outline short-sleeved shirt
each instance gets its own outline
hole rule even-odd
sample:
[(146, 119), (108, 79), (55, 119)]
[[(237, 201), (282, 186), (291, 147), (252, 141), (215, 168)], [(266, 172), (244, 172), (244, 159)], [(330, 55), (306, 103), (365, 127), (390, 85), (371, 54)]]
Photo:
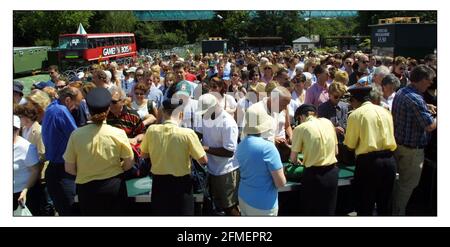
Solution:
[(13, 163), (13, 178), (14, 176), (13, 183), (13, 189), (14, 193), (21, 192), (26, 186), (31, 175), (31, 174), (28, 168), (39, 164), (39, 157), (36, 146), (32, 144), (22, 137), (18, 136), (14, 145), (13, 152), (14, 156)]
[(119, 117), (117, 117), (110, 111), (107, 117), (107, 123), (110, 125), (120, 129), (124, 130), (128, 138), (133, 138), (140, 134), (143, 134), (145, 131), (145, 127), (142, 120), (141, 121), (140, 117), (136, 111), (126, 106), (124, 106), (121, 112)]
[(246, 203), (255, 208), (265, 210), (273, 209), (278, 206), (278, 191), (274, 183), (271, 172), (276, 171), (283, 168), (279, 152), (277, 150), (273, 142), (268, 141), (260, 137), (250, 136), (246, 136), (239, 144), (235, 155), (240, 165), (240, 179), (238, 194)]
[(45, 160), (45, 147), (42, 140), (41, 127), (41, 126), (36, 120), (29, 129), (28, 129), (24, 127), (22, 129), (22, 137), (29, 141), (31, 144), (35, 145), (39, 154), (41, 160)]
[(327, 87), (323, 87), (318, 84), (319, 83), (315, 83), (307, 89), (305, 97), (305, 102), (303, 103), (310, 104), (311, 104), (317, 107), (321, 104), (324, 103), (329, 100), (328, 89)]
[(299, 152), (304, 154), (303, 162), (305, 167), (320, 166), (325, 166), (333, 164), (337, 162), (336, 155), (337, 136), (333, 125), (330, 120), (323, 118), (317, 118), (310, 115), (306, 120), (294, 129), (291, 150), (294, 152)]
[(191, 157), (197, 160), (206, 155), (198, 137), (192, 129), (184, 128), (178, 126), (177, 123), (167, 119), (163, 124), (150, 125), (141, 144), (141, 152), (149, 154), (152, 164), (151, 173), (158, 175), (171, 175), (179, 177), (187, 175), (191, 173)]
[(77, 168), (77, 173), (75, 182), (78, 184), (84, 184), (94, 180), (100, 180), (110, 178), (123, 173), (120, 159), (133, 157), (133, 152), (129, 142), (128, 138), (123, 130), (103, 123), (99, 125), (95, 124), (89, 124), (74, 131), (71, 136), (68, 143), (64, 158), (67, 163), (75, 163)]
[[(226, 111), (222, 110), (221, 112), (214, 120), (210, 119), (203, 119), (201, 127), (196, 130), (204, 135), (202, 141), (205, 146), (216, 148), (223, 148), (234, 153), (237, 147), (238, 129), (237, 124), (231, 115), (229, 115)], [(239, 166), (234, 157), (221, 157), (207, 153), (208, 161), (208, 173), (218, 176), (225, 174), (237, 169)]]
[(345, 136), (344, 144), (351, 149), (355, 149), (355, 155), (365, 154), (370, 152), (387, 150), (394, 151), (397, 147), (394, 135), (394, 129), (392, 116), (388, 110), (380, 106), (372, 104), (371, 102), (364, 102), (360, 107), (355, 110), (349, 115), (347, 123), (347, 128)]
[(397, 92), (392, 104), (392, 112), (394, 124), (395, 138), (398, 144), (413, 147), (422, 148), (427, 145), (429, 138), (425, 128), (433, 123), (433, 118), (427, 107), (422, 95), (411, 85), (408, 85)]
[(69, 139), (70, 135), (77, 127), (77, 126), (73, 117), (65, 105), (61, 104), (59, 100), (55, 100), (46, 109), (42, 123), (42, 136), (43, 142), (45, 146), (46, 155), (46, 159), (54, 163), (64, 163), (63, 155), (66, 149), (67, 143)]

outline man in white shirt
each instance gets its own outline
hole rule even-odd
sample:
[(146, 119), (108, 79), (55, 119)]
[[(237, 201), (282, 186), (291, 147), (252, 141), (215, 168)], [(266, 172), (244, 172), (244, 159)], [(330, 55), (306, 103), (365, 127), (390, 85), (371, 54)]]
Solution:
[(209, 185), (211, 194), (216, 207), (223, 209), (228, 216), (236, 216), (240, 215), (238, 204), (238, 198), (237, 194), (238, 190), (239, 176), (239, 166), (234, 156), (237, 145), (238, 131), (237, 125), (233, 117), (220, 107), (217, 103), (217, 98), (211, 94), (205, 94), (200, 97), (198, 103), (198, 108), (199, 112), (202, 116), (202, 124), (196, 130), (202, 135), (202, 142), (204, 149), (207, 154), (208, 160)]
[(383, 95), (381, 98), (381, 102), (385, 103), (388, 107), (391, 112), (392, 106), (392, 104), (395, 96), (395, 92), (400, 86), (400, 80), (393, 74), (389, 74), (384, 77), (381, 84), (382, 85), (382, 89)]

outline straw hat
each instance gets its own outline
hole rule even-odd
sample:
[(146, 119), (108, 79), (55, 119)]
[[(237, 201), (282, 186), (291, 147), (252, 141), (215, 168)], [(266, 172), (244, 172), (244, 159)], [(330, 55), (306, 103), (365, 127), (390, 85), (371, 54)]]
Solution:
[(217, 98), (213, 95), (208, 93), (208, 94), (201, 95), (198, 101), (198, 109), (197, 114), (203, 115), (204, 114), (210, 110), (210, 109), (215, 108), (218, 103)]
[(249, 107), (245, 114), (245, 125), (243, 130), (245, 135), (252, 134), (260, 134), (268, 131), (272, 129), (273, 125), (273, 118), (265, 112), (264, 108), (258, 107)]

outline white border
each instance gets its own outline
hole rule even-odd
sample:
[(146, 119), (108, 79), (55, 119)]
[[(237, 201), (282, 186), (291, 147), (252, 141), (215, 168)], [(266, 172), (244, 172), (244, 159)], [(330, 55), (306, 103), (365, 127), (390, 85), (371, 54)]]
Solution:
[(449, 181), (448, 177), (450, 173), (445, 155), (447, 147), (445, 140), (448, 136), (448, 129), (441, 127), (439, 131), (439, 140), (438, 207), (438, 217), (409, 217), (405, 218), (389, 217), (368, 218), (364, 217), (302, 217), (252, 218), (206, 217), (168, 217), (164, 218), (150, 217), (113, 217), (109, 218), (81, 217), (70, 218), (64, 217), (28, 218), (12, 218), (11, 213), (11, 200), (12, 170), (10, 165), (12, 158), (11, 132), (12, 110), (11, 104), (12, 100), (11, 88), (12, 72), (12, 16), (13, 10), (68, 10), (91, 9), (114, 10), (125, 9), (148, 10), (168, 10), (172, 9), (191, 10), (245, 9), (249, 10), (288, 9), (294, 10), (305, 9), (319, 10), (325, 8), (329, 10), (364, 10), (368, 8), (392, 10), (438, 10), (438, 26), (439, 76), (441, 82), (439, 86), (440, 97), (439, 104), (439, 127), (448, 124), (448, 104), (442, 98), (449, 90), (446, 73), (449, 64), (443, 54), (450, 54), (448, 50), (449, 43), (447, 25), (450, 14), (441, 1), (433, 0), (424, 1), (410, 0), (406, 2), (381, 0), (375, 1), (333, 1), (323, 0), (318, 2), (281, 0), (268, 2), (264, 1), (225, 1), (226, 5), (218, 5), (216, 1), (184, 1), (180, 0), (158, 1), (129, 0), (124, 2), (119, 0), (103, 1), (88, 1), (84, 0), (76, 1), (49, 0), (44, 1), (22, 0), (0, 8), (1, 28), (3, 35), (1, 39), (2, 73), (0, 73), (2, 98), (6, 104), (6, 111), (2, 114), (5, 120), (1, 122), (2, 128), (2, 165), (0, 165), (0, 197), (2, 201), (0, 205), (0, 226), (58, 226), (62, 227), (73, 226), (156, 226), (160, 227), (181, 226), (212, 226), (216, 227), (229, 226), (267, 226), (278, 227), (305, 226), (310, 227), (325, 226), (450, 226), (449, 213), (450, 207), (448, 197)]

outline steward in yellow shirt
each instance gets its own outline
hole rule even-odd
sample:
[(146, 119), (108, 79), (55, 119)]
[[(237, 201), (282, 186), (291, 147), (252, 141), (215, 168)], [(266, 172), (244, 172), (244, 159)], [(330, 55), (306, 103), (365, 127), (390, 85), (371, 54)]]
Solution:
[(178, 127), (183, 119), (183, 111), (182, 100), (172, 100), (178, 102), (174, 103), (169, 98), (163, 102), (163, 109), (162, 111), (164, 120), (163, 124), (159, 124), (153, 125), (148, 128), (141, 144), (141, 150), (143, 158), (150, 157), (152, 165), (151, 171), (153, 175), (151, 196), (152, 206), (152, 213), (156, 215), (170, 215), (177, 216), (194, 214), (193, 186), (191, 176), (191, 158), (195, 159), (201, 164), (207, 164), (207, 159), (206, 154), (195, 132), (191, 129)]
[(358, 215), (368, 216), (372, 215), (375, 203), (377, 206), (377, 215), (391, 215), (389, 202), (392, 194), (393, 185), (396, 175), (396, 164), (393, 153), (397, 146), (395, 141), (392, 116), (389, 111), (380, 106), (372, 104), (369, 97), (372, 87), (357, 88), (349, 89), (351, 96), (350, 101), (351, 105), (354, 110), (348, 117), (347, 128), (344, 143), (349, 149), (355, 150), (356, 158), (356, 167), (354, 180), (356, 191), (357, 201), (356, 210)]
[(70, 174), (75, 175), (81, 212), (82, 215), (87, 215), (92, 216), (103, 215), (116, 216), (122, 213), (122, 209), (127, 198), (126, 186), (122, 176), (124, 172), (132, 167), (133, 153), (127, 137), (124, 131), (106, 124), (107, 115), (110, 108), (111, 100), (111, 94), (106, 88), (95, 88), (86, 95), (86, 100), (91, 116), (90, 123), (72, 132), (64, 156), (66, 172)]
[(298, 163), (297, 159), (297, 155), (300, 151), (304, 156), (304, 163), (305, 169), (303, 175), (302, 182), (305, 201), (305, 210), (307, 215), (314, 215), (318, 216), (327, 215), (334, 215), (336, 206), (338, 178), (339, 170), (336, 165), (337, 161), (336, 156), (338, 142), (334, 126), (331, 121), (325, 118), (316, 118), (317, 111), (315, 106), (308, 104), (303, 104), (295, 111), (295, 117), (301, 124), (294, 129), (291, 151), (291, 159), (294, 163)]

